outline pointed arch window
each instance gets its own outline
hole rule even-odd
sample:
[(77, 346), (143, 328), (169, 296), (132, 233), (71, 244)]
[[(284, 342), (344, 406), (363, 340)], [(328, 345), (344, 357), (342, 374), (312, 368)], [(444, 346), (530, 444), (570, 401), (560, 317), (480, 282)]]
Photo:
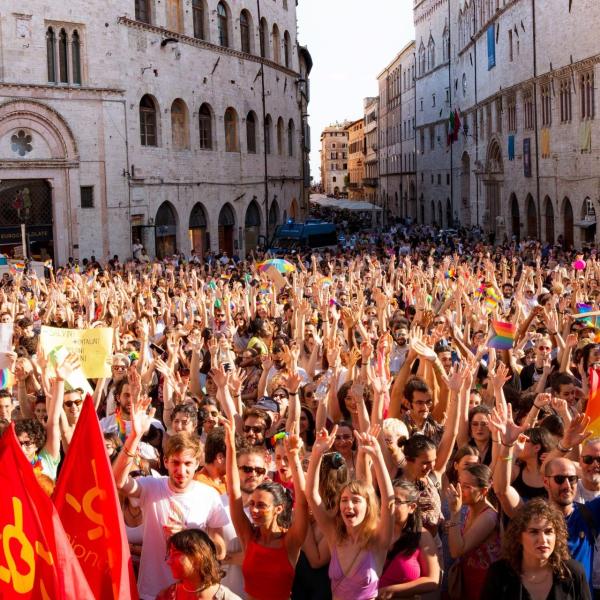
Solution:
[(65, 29), (61, 29), (59, 36), (59, 40), (58, 44), (59, 48), (59, 81), (62, 83), (68, 83), (68, 48), (67, 35)]
[(74, 84), (80, 85), (82, 80), (81, 77), (81, 51), (80, 38), (78, 32), (74, 31), (71, 38), (71, 47), (72, 69), (72, 80)]
[(205, 11), (204, 0), (193, 0), (192, 8), (193, 12), (193, 17), (194, 37), (197, 39), (206, 39), (205, 34)]
[(256, 143), (256, 118), (253, 112), (247, 114), (246, 123), (247, 153), (256, 153), (257, 144)]
[(240, 14), (240, 26), (241, 48), (242, 52), (251, 53), (251, 41), (250, 22), (250, 18), (246, 10), (242, 10)]
[(199, 122), (200, 144), (200, 148), (210, 150), (213, 148), (212, 139), (212, 114), (209, 106), (205, 103), (201, 105), (199, 112)]
[(223, 2), (219, 2), (217, 6), (217, 11), (219, 44), (223, 47), (229, 47), (228, 34), (228, 19), (227, 8)]
[(53, 27), (48, 27), (46, 34), (47, 63), (47, 72), (48, 82), (55, 83), (57, 79), (56, 76), (56, 67), (55, 52), (56, 38)]

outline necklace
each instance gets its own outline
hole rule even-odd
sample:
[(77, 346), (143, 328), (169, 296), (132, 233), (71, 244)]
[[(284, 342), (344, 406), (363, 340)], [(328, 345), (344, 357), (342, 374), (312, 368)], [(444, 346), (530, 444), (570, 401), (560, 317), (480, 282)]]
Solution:
[[(181, 582), (175, 585), (180, 586), (181, 586), (182, 589), (189, 594), (193, 594), (196, 595), (208, 588), (206, 587), (208, 586), (201, 586), (195, 589), (191, 589), (187, 588), (183, 582)], [(216, 599), (221, 589), (221, 584), (219, 584), (217, 589), (212, 597), (212, 600)]]
[(549, 574), (550, 576), (552, 572), (547, 570), (542, 573), (526, 574), (523, 573), (522, 576), (528, 583), (536, 584), (541, 583), (547, 579)]

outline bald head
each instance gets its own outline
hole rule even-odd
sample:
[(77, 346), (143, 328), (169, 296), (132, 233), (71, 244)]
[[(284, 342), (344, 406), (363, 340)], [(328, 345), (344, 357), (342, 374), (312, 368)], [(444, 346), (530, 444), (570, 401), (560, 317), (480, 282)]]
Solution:
[(544, 474), (546, 477), (553, 476), (558, 474), (571, 475), (575, 475), (576, 471), (575, 467), (572, 461), (565, 458), (557, 458), (559, 457), (550, 459), (546, 462), (544, 470)]

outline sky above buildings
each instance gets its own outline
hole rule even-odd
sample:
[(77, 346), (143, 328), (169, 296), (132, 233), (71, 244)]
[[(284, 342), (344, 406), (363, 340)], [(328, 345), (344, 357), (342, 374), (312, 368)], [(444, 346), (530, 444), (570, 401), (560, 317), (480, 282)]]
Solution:
[(355, 120), (363, 115), (363, 97), (378, 95), (378, 89), (376, 77), (414, 36), (412, 9), (413, 0), (300, 0), (297, 8), (299, 35), (299, 42), (309, 48), (314, 64), (310, 77), (311, 85), (311, 95), (309, 107), (309, 121), (311, 129), (311, 173), (315, 182), (320, 180), (320, 133), (324, 127), (337, 121)]

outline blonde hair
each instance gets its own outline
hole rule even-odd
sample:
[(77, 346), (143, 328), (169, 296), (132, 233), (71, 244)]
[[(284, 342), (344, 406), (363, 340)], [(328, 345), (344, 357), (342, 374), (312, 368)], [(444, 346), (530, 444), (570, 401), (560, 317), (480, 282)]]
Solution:
[(174, 454), (189, 450), (193, 452), (195, 458), (200, 458), (202, 447), (199, 437), (195, 434), (191, 434), (186, 432), (179, 432), (169, 437), (166, 443), (164, 454), (165, 459), (169, 458)]
[(348, 533), (341, 514), (340, 505), (341, 498), (345, 491), (363, 497), (367, 503), (367, 508), (363, 522), (359, 525), (358, 542), (362, 549), (369, 546), (372, 541), (379, 521), (380, 507), (376, 496), (373, 487), (362, 481), (354, 480), (341, 488), (336, 502), (334, 519), (336, 535), (338, 543), (341, 543), (348, 538)]

